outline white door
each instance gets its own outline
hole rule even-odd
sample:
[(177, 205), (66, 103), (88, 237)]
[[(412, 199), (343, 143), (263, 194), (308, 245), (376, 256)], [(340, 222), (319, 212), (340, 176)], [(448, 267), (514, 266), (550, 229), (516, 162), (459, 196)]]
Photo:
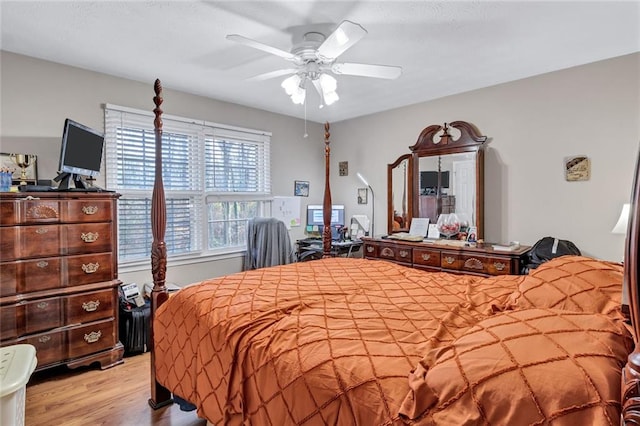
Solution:
[(455, 199), (455, 210), (456, 214), (464, 214), (470, 221), (470, 225), (476, 225), (475, 208), (476, 176), (475, 165), (475, 161), (471, 160), (465, 161), (453, 161), (453, 184)]

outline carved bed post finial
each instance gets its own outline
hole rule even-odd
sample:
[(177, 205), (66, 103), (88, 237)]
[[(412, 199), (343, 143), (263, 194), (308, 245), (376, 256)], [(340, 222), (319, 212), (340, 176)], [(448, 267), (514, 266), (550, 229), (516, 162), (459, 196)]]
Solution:
[(155, 106), (153, 111), (155, 115), (154, 123), (155, 139), (155, 177), (151, 203), (151, 224), (153, 239), (151, 250), (151, 266), (154, 284), (151, 295), (151, 313), (150, 330), (148, 346), (151, 353), (151, 395), (148, 404), (155, 409), (172, 403), (171, 393), (157, 382), (155, 371), (155, 355), (153, 341), (154, 337), (153, 320), (158, 307), (168, 299), (168, 293), (165, 286), (166, 266), (166, 245), (164, 240), (166, 227), (166, 207), (162, 176), (162, 121), (161, 116), (163, 112), (160, 107), (163, 101), (162, 94), (162, 86), (160, 80), (156, 79), (154, 86), (155, 95), (153, 99)]
[(331, 257), (331, 224), (332, 204), (329, 177), (330, 179), (330, 130), (329, 132), (330, 126), (327, 121), (324, 126), (325, 132), (324, 136), (325, 140), (325, 184), (323, 206), (323, 257)]

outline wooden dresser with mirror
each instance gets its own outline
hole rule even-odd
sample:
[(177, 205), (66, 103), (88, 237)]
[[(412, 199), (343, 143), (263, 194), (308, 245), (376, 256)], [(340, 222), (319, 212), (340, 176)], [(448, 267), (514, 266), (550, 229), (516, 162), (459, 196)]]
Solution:
[[(462, 121), (455, 121), (447, 124), (427, 126), (420, 134), (415, 144), (409, 147), (410, 152), (402, 155), (387, 167), (387, 230), (389, 234), (409, 232), (413, 218), (429, 218), (430, 223), (436, 223), (441, 214), (455, 213), (460, 220), (470, 226), (475, 226), (477, 239), (481, 241), (484, 237), (484, 150), (487, 139), (472, 124)], [(519, 274), (523, 272), (529, 247), (524, 246), (508, 251), (494, 250), (491, 243), (478, 244), (455, 241), (448, 244), (444, 241), (433, 243), (403, 241), (381, 238), (364, 238), (364, 257), (383, 259), (426, 270), (442, 270), (483, 275)]]

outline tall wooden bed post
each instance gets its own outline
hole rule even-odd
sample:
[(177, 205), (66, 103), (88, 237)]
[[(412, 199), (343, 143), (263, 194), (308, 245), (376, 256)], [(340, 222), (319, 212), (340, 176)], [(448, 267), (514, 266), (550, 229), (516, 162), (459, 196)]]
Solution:
[(153, 99), (155, 106), (154, 111), (155, 117), (154, 121), (155, 139), (155, 176), (151, 209), (151, 225), (153, 237), (151, 252), (151, 261), (154, 286), (151, 293), (150, 336), (149, 346), (151, 359), (151, 396), (148, 401), (150, 406), (155, 409), (172, 403), (171, 393), (157, 382), (155, 370), (154, 334), (153, 319), (159, 306), (167, 300), (168, 294), (165, 284), (166, 270), (166, 245), (164, 240), (166, 227), (166, 206), (162, 175), (162, 121), (161, 116), (163, 112), (160, 107), (163, 101), (162, 94), (162, 86), (160, 80), (156, 79), (154, 86), (155, 95)]
[(330, 126), (327, 121), (324, 126), (325, 134), (324, 132), (325, 154), (325, 183), (323, 205), (323, 258), (331, 256), (331, 248), (332, 236), (331, 227), (332, 205), (330, 186)]

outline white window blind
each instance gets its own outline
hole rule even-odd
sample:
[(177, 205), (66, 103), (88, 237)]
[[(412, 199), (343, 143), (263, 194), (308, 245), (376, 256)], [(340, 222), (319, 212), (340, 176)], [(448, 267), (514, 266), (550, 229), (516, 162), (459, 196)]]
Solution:
[[(246, 224), (249, 218), (264, 216), (271, 194), (270, 163), (270, 133), (222, 126), (213, 123), (163, 115), (163, 179), (167, 209), (167, 225), (165, 239), (168, 255), (200, 255), (206, 252), (244, 250), (246, 246)], [(107, 104), (105, 111), (105, 167), (107, 188), (122, 194), (118, 204), (119, 260), (123, 262), (148, 258), (152, 241), (150, 218), (151, 198), (155, 172), (155, 136), (153, 126), (153, 114)]]

